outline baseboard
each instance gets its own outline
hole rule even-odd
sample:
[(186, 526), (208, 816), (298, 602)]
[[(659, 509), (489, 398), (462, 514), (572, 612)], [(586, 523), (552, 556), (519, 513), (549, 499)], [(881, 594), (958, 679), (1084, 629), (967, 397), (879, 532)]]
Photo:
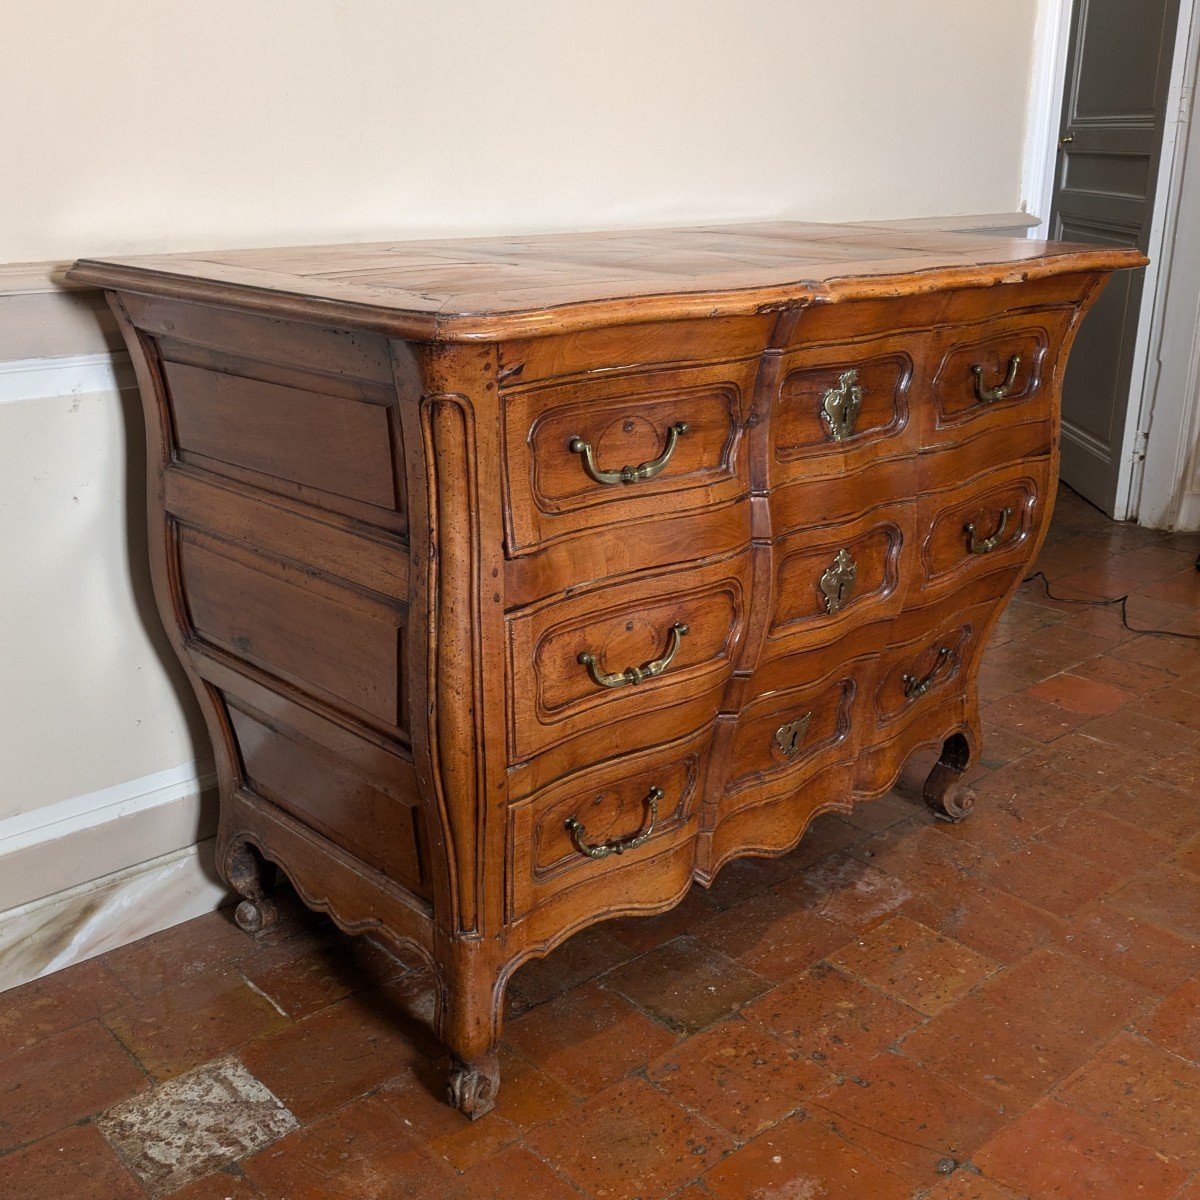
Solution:
[(230, 898), (226, 888), (219, 882), (213, 864), (213, 839), (200, 843), (19, 907), (0, 912), (0, 991), (15, 987), (216, 909)]
[(76, 395), (126, 390), (136, 386), (133, 370), (127, 354), (122, 351), (65, 356), (0, 361), (0, 404)]

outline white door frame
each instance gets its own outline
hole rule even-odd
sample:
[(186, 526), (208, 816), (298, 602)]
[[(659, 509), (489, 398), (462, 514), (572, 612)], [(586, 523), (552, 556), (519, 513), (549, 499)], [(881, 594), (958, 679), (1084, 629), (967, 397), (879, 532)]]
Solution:
[[(1195, 32), (1200, 31), (1200, 0), (1182, 0), (1166, 108), (1166, 124), (1150, 231), (1149, 254), (1151, 262), (1146, 271), (1131, 380), (1130, 398), (1120, 452), (1121, 464), (1113, 516), (1119, 521), (1138, 517), (1149, 423), (1158, 376), (1157, 350), (1162, 340), (1162, 318), (1183, 174), (1183, 153), (1193, 77)], [(1034, 33), (1034, 49), (1022, 181), (1022, 210), (1041, 218), (1029, 236), (1047, 237), (1054, 190), (1060, 125), (1074, 0), (1039, 0)]]

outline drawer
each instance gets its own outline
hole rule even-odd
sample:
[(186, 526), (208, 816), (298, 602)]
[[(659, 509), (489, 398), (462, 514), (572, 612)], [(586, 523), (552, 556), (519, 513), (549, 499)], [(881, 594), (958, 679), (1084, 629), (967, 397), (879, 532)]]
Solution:
[(909, 501), (877, 507), (843, 524), (799, 528), (777, 539), (774, 545), (775, 572), (772, 610), (767, 632), (767, 653), (786, 653), (798, 642), (847, 625), (884, 617), (899, 609), (911, 567), (908, 560), (915, 550), (916, 504)]
[(747, 474), (740, 448), (759, 363), (755, 360), (611, 376), (604, 375), (507, 393), (503, 409), (507, 488), (510, 500), (506, 535), (510, 555), (518, 555), (555, 540), (604, 527), (704, 509), (733, 501), (748, 491)]
[(853, 756), (853, 743), (860, 723), (856, 715), (872, 670), (870, 658), (841, 663), (836, 670), (805, 686), (768, 691), (745, 706), (738, 717), (729, 754), (723, 816), (746, 804), (762, 802), (781, 789), (793, 789), (809, 776), (837, 760)]
[(960, 693), (959, 681), (980, 631), (974, 621), (961, 621), (923, 639), (890, 651), (881, 657), (872, 699), (873, 715), (877, 729), (905, 718), (936, 702), (945, 693)]
[(908, 424), (910, 397), (915, 368), (914, 355), (920, 356), (926, 341), (920, 334), (873, 339), (867, 342), (812, 347), (790, 352), (782, 357), (771, 436), (777, 479), (784, 480), (800, 475), (837, 472), (858, 458), (903, 454), (915, 450), (903, 435)]
[(974, 432), (977, 427), (1049, 417), (1057, 359), (1054, 348), (1060, 347), (1074, 313), (1071, 307), (1060, 307), (943, 330), (938, 336), (938, 359), (931, 386), (932, 424), (926, 438), (936, 442)]
[(712, 730), (709, 725), (698, 734), (664, 747), (657, 747), (572, 773), (509, 808), (509, 918), (519, 917), (551, 897), (570, 891), (577, 900), (582, 889), (595, 888), (610, 908), (615, 884), (623, 901), (638, 901), (640, 879), (654, 889), (659, 856), (694, 840), (696, 816)]
[(1050, 466), (1046, 458), (989, 473), (956, 489), (924, 495), (921, 500), (920, 525), (924, 532), (920, 552), (923, 582), (938, 591), (993, 571), (1006, 562), (1016, 569), (1022, 568), (1029, 558), (1029, 541), (1038, 533), (1045, 517)]
[[(508, 617), (510, 744), (512, 758), (519, 761), (584, 733), (607, 745), (668, 740), (714, 718), (744, 629), (749, 593), (749, 553), (614, 584), (590, 588), (518, 611)], [(638, 727), (623, 734), (612, 726), (624, 720)], [(700, 702), (700, 720), (695, 708), (686, 708), (686, 701)]]

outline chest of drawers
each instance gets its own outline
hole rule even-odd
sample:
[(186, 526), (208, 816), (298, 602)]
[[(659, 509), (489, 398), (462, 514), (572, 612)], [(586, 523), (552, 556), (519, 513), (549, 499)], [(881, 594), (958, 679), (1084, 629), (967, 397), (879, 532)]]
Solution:
[(1112, 270), (1144, 262), (1135, 251), (858, 227), (791, 224), (310, 248), (79, 262), (72, 278), (106, 289), (137, 369), (149, 432), (152, 566), (162, 618), (199, 697), (216, 751), (222, 806), (217, 855), (250, 932), (273, 921), (266, 863), (278, 864), (304, 900), (349, 932), (372, 931), (422, 952), (438, 979), (438, 1031), (451, 1052), (450, 1100), (471, 1116), (492, 1106), (505, 982), (521, 963), (604, 917), (662, 911), (740, 854), (776, 855), (795, 845), (814, 816), (886, 792), (915, 748), (941, 746), (925, 799), (948, 820), (970, 807), (956, 788), (980, 741), (975, 681), (988, 633), (1040, 545), (1056, 485), (1058, 396), (1066, 354), (1083, 315)]

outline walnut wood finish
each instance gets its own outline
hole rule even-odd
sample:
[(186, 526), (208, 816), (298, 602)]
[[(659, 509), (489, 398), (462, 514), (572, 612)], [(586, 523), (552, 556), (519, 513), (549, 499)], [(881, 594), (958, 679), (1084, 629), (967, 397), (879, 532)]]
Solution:
[(438, 978), (438, 1031), (452, 1053), (449, 1099), (471, 1117), (492, 1107), (505, 983), (518, 965), (604, 917), (666, 909), (738, 855), (783, 853), (816, 814), (883, 793), (917, 746), (942, 746), (925, 798), (947, 820), (966, 816), (971, 801), (956, 792), (980, 739), (975, 680), (988, 634), (1037, 549), (1049, 517), (1058, 456), (1058, 401), (1065, 356), (1084, 314), (1112, 270), (1144, 261), (1128, 251), (854, 227), (778, 225), (257, 251), (77, 263), (72, 278), (105, 288), (136, 365), (149, 434), (153, 571), (162, 618), (199, 697), (216, 750), (222, 796), (219, 859), (248, 931), (273, 922), (266, 863), (279, 864), (303, 898), (350, 932), (372, 930), (419, 949)]

